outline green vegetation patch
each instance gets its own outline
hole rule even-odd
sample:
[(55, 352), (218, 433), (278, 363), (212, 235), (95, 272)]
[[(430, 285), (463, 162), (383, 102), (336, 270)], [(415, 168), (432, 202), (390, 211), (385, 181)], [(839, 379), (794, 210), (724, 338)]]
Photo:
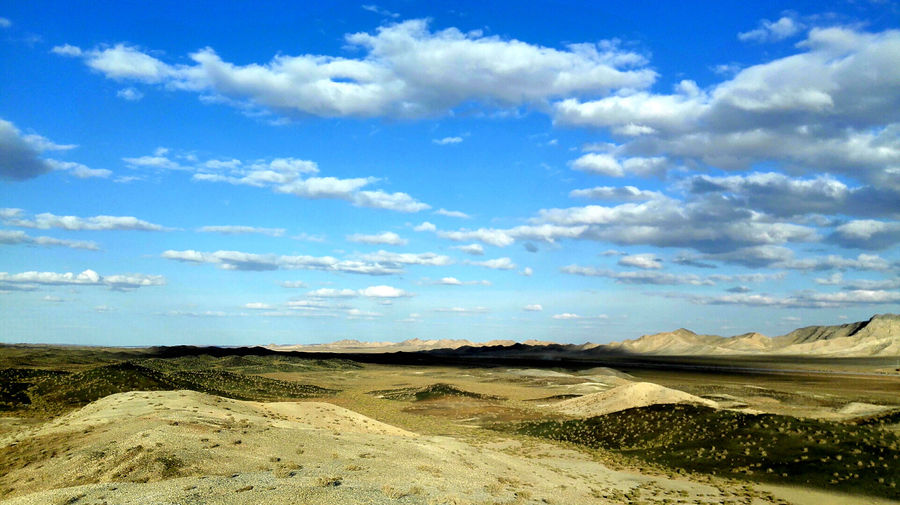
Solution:
[(437, 383), (431, 385), (419, 388), (406, 388), (387, 390), (371, 391), (369, 394), (375, 395), (386, 399), (402, 401), (419, 401), (432, 400), (451, 397), (463, 397), (490, 400), (498, 400), (503, 398), (495, 396), (481, 394), (463, 390), (449, 384), (443, 383)]
[(163, 374), (130, 362), (101, 366), (80, 372), (50, 377), (34, 385), (27, 391), (34, 407), (40, 410), (52, 412), (83, 405), (112, 394), (138, 390), (153, 391), (174, 389)]
[(33, 411), (54, 414), (70, 408), (78, 407), (112, 394), (133, 391), (159, 391), (185, 389), (242, 400), (263, 401), (274, 401), (323, 396), (332, 394), (338, 391), (317, 386), (215, 369), (205, 369), (191, 359), (170, 361), (159, 359), (126, 362), (97, 367), (76, 373), (47, 373), (28, 382), (22, 381), (21, 386), (10, 386), (18, 382), (3, 383), (5, 395), (16, 401), (15, 406), (20, 408), (29, 404)]
[(157, 358), (144, 360), (143, 363), (154, 368), (171, 371), (192, 370), (221, 370), (245, 374), (260, 374), (282, 372), (336, 371), (359, 369), (362, 365), (353, 361), (344, 359), (308, 359), (289, 355), (281, 356), (265, 355), (227, 356), (219, 357), (204, 354), (171, 358)]
[(28, 406), (31, 402), (27, 390), (44, 379), (67, 375), (65, 372), (37, 369), (13, 368), (0, 369), (0, 411), (7, 411), (19, 409)]
[(750, 480), (806, 485), (859, 494), (900, 499), (900, 442), (895, 434), (877, 427), (802, 419), (770, 414), (757, 415), (690, 405), (657, 405), (627, 410), (581, 420), (529, 422), (494, 426), (494, 428), (597, 448), (604, 448), (668, 467)]

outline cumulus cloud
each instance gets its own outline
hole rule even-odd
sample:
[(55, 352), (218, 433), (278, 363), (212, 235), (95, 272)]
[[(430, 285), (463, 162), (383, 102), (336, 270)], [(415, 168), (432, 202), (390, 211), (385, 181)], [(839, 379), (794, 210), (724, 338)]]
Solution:
[(482, 280), (462, 281), (454, 277), (444, 277), (434, 282), (434, 284), (443, 285), (455, 286), (470, 285), (479, 285), (490, 286), (492, 283), (486, 280)]
[(618, 264), (622, 266), (634, 267), (644, 269), (662, 269), (662, 260), (652, 253), (642, 254), (626, 255), (619, 258)]
[(117, 93), (117, 97), (121, 98), (127, 101), (138, 101), (145, 97), (143, 93), (135, 88), (131, 87), (120, 89)]
[(560, 125), (607, 128), (614, 133), (620, 128), (632, 125), (641, 127), (637, 136), (620, 135), (621, 142), (608, 155), (618, 158), (639, 157), (661, 157), (703, 166), (708, 165), (727, 170), (743, 170), (763, 162), (775, 162), (790, 166), (795, 173), (839, 173), (873, 184), (898, 186), (897, 174), (890, 168), (900, 164), (900, 142), (896, 133), (900, 127), (900, 97), (892, 90), (900, 72), (900, 30), (871, 33), (843, 27), (813, 28), (794, 54), (742, 69), (731, 78), (705, 89), (685, 80), (670, 94), (657, 94), (641, 91), (585, 101), (570, 97), (554, 104), (555, 122)]
[(142, 48), (122, 44), (85, 50), (70, 45), (54, 47), (54, 53), (82, 59), (89, 68), (113, 80), (161, 84), (168, 88), (211, 95), (242, 108), (252, 107), (268, 109), (287, 116), (312, 115), (327, 117), (418, 117), (442, 114), (464, 103), (480, 103), (490, 107), (510, 107), (545, 101), (556, 97), (588, 94), (603, 94), (618, 88), (639, 89), (651, 86), (656, 77), (641, 55), (621, 49), (613, 42), (571, 44), (564, 49), (556, 49), (483, 34), (479, 31), (463, 32), (456, 28), (431, 31), (426, 20), (411, 20), (378, 28), (376, 33), (356, 33), (345, 36), (346, 45), (362, 50), (364, 55), (357, 59), (323, 55), (278, 55), (266, 63), (235, 64), (224, 60), (210, 47), (189, 54), (189, 64), (167, 64)]
[(894, 221), (889, 222), (872, 220), (855, 220), (838, 226), (828, 238), (829, 241), (847, 248), (876, 249), (884, 249), (900, 243), (900, 222)]
[(0, 119), (0, 179), (15, 181), (27, 180), (52, 171), (64, 171), (77, 178), (108, 177), (112, 172), (105, 169), (93, 169), (80, 163), (63, 161), (43, 157), (43, 153), (50, 151), (60, 151), (72, 149), (75, 145), (63, 145), (57, 144), (37, 134), (24, 134), (11, 122)]
[(121, 230), (152, 231), (166, 231), (171, 230), (163, 226), (145, 221), (132, 216), (112, 216), (102, 215), (90, 217), (64, 216), (55, 215), (51, 213), (43, 213), (28, 217), (22, 209), (15, 209), (5, 208), (0, 210), (0, 222), (9, 226), (42, 229), (57, 228), (74, 231)]
[(19, 244), (46, 246), (60, 246), (74, 249), (95, 250), (99, 250), (99, 246), (95, 242), (89, 241), (80, 241), (60, 239), (44, 236), (32, 237), (21, 231), (5, 230), (0, 230), (0, 244), (12, 245)]
[(452, 211), (441, 208), (434, 212), (436, 214), (445, 216), (458, 218), (467, 219), (471, 218), (471, 216), (463, 212), (459, 211)]
[(439, 139), (433, 139), (432, 142), (439, 145), (448, 145), (457, 144), (463, 142), (463, 138), (458, 136), (453, 136), (451, 137), (446, 137)]
[(352, 298), (360, 295), (357, 291), (350, 289), (321, 288), (321, 289), (314, 290), (307, 293), (307, 296), (315, 298)]
[(363, 260), (391, 266), (410, 265), (443, 266), (452, 264), (453, 260), (447, 256), (429, 252), (423, 253), (398, 253), (381, 250), (376, 252), (360, 255)]
[(413, 296), (411, 294), (401, 289), (386, 285), (378, 285), (376, 286), (372, 286), (359, 290), (361, 296), (373, 298), (384, 298), (388, 299)]
[(258, 254), (235, 251), (226, 251), (204, 252), (192, 250), (168, 250), (162, 253), (163, 258), (181, 262), (199, 264), (213, 264), (224, 270), (259, 271), (282, 270), (317, 270), (370, 275), (389, 275), (402, 273), (402, 269), (393, 264), (389, 265), (373, 262), (346, 260), (339, 260), (331, 256), (318, 257), (303, 255), (296, 255), (292, 256), (268, 254)]
[(426, 221), (414, 227), (414, 231), (421, 232), (433, 232), (437, 230), (436, 226), (431, 223)]
[(624, 176), (624, 171), (621, 165), (613, 156), (606, 154), (588, 153), (575, 160), (571, 164), (573, 169), (599, 175), (604, 175), (614, 177), (620, 177)]
[(597, 200), (634, 202), (651, 200), (662, 197), (662, 194), (656, 191), (641, 190), (633, 186), (612, 187), (610, 186), (599, 186), (594, 188), (584, 189), (577, 189), (570, 192), (569, 196), (575, 198), (587, 198)]
[(517, 267), (509, 257), (503, 257), (499, 258), (482, 261), (471, 261), (467, 263), (474, 265), (481, 266), (492, 269), (499, 270), (511, 270)]
[(442, 313), (446, 313), (460, 315), (471, 315), (488, 313), (489, 309), (485, 307), (478, 306), (474, 307), (459, 307), (456, 306), (452, 307), (445, 307), (435, 308), (434, 312)]
[(560, 269), (564, 273), (582, 276), (610, 278), (621, 284), (656, 285), (684, 285), (707, 286), (716, 284), (713, 280), (693, 274), (677, 274), (653, 271), (629, 271), (619, 272), (607, 269), (601, 269), (576, 265), (569, 265)]
[(784, 16), (776, 21), (770, 21), (765, 19), (761, 20), (758, 28), (745, 32), (738, 33), (738, 39), (742, 41), (750, 41), (759, 43), (772, 42), (777, 42), (795, 35), (803, 30), (804, 26), (792, 17)]
[(479, 256), (484, 255), (484, 249), (482, 245), (478, 244), (466, 244), (468, 245), (453, 246), (453, 248), (465, 253), (471, 255)]
[(723, 194), (736, 204), (775, 216), (787, 218), (812, 214), (863, 216), (897, 216), (900, 208), (900, 192), (888, 187), (859, 186), (851, 187), (830, 175), (822, 174), (807, 179), (793, 178), (783, 174), (771, 172), (763, 173), (756, 172), (751, 174), (720, 177), (700, 175), (689, 178), (685, 185), (692, 194), (698, 195)]
[(796, 258), (794, 252), (786, 247), (774, 246), (754, 246), (735, 250), (730, 252), (704, 255), (704, 259), (712, 259), (728, 263), (737, 264), (753, 268), (759, 268), (763, 267), (793, 270), (819, 271), (826, 270), (866, 270), (883, 271), (890, 268), (890, 262), (880, 256), (872, 254), (860, 254), (855, 258), (848, 258), (836, 255), (814, 256), (803, 258)]
[[(345, 200), (356, 206), (383, 209), (410, 213), (428, 209), (430, 206), (418, 201), (406, 193), (400, 192), (389, 193), (382, 190), (365, 190), (364, 188), (378, 181), (375, 177), (342, 178), (311, 176), (320, 172), (315, 162), (290, 158), (277, 158), (268, 162), (243, 163), (238, 160), (211, 160), (198, 167), (194, 167), (193, 179), (198, 181), (217, 182), (268, 188), (277, 193), (289, 194), (308, 199), (334, 199)], [(177, 164), (169, 161), (159, 160), (160, 164), (172, 166)]]
[(211, 233), (217, 233), (229, 235), (250, 234), (259, 234), (277, 237), (284, 236), (285, 230), (281, 228), (270, 228), (236, 225), (216, 225), (214, 226), (205, 226), (198, 228), (198, 232)]
[(365, 234), (353, 234), (346, 237), (348, 241), (359, 243), (370, 244), (397, 245), (406, 245), (409, 241), (402, 238), (397, 234), (393, 232), (382, 232), (384, 233), (367, 235)]
[(260, 302), (249, 302), (244, 305), (244, 308), (254, 310), (271, 310), (275, 308), (275, 307), (269, 304)]
[(778, 296), (758, 294), (731, 294), (715, 296), (703, 296), (667, 293), (662, 296), (686, 298), (694, 303), (706, 305), (738, 305), (752, 307), (799, 308), (837, 308), (858, 305), (875, 305), (892, 304), (900, 302), (900, 292), (894, 291), (863, 289), (855, 289), (835, 292), (827, 292), (805, 291), (786, 296)]
[(557, 240), (563, 238), (577, 238), (586, 231), (587, 226), (560, 226), (550, 223), (524, 225), (506, 229), (482, 228), (475, 230), (462, 229), (455, 231), (446, 231), (442, 230), (437, 232), (438, 236), (455, 241), (478, 241), (492, 246), (505, 247), (511, 245), (518, 239), (537, 240), (553, 243)]
[(369, 275), (391, 275), (403, 273), (403, 267), (411, 265), (445, 266), (453, 263), (451, 258), (433, 253), (394, 253), (383, 251), (362, 255), (357, 259), (339, 259), (329, 256), (259, 254), (236, 251), (223, 250), (212, 252), (204, 252), (193, 250), (168, 250), (162, 253), (163, 258), (186, 263), (203, 264), (213, 264), (224, 270), (257, 271), (290, 270), (316, 270)]
[(525, 311), (534, 312), (538, 312), (543, 311), (543, 309), (542, 305), (538, 304), (530, 304), (523, 307), (524, 312)]
[(51, 285), (58, 286), (62, 285), (81, 286), (104, 286), (110, 289), (120, 291), (128, 291), (147, 286), (161, 286), (167, 282), (162, 275), (132, 274), (125, 274), (102, 276), (95, 271), (89, 269), (77, 274), (71, 273), (43, 272), (31, 271), (15, 274), (0, 272), (0, 291), (7, 290), (17, 290), (17, 288), (34, 289), (41, 285)]

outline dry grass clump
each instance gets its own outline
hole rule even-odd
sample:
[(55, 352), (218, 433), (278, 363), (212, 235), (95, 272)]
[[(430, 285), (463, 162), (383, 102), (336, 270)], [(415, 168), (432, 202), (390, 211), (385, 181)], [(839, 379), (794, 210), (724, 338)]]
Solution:
[(316, 485), (320, 487), (337, 487), (343, 484), (343, 478), (339, 476), (319, 476), (316, 481)]

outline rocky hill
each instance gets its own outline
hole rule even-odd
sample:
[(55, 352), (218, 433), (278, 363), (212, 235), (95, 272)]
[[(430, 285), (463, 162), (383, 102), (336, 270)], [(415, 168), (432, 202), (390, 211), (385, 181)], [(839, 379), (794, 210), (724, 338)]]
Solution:
[(798, 329), (782, 336), (770, 337), (754, 332), (728, 337), (709, 335), (700, 335), (685, 329), (643, 336), (637, 339), (600, 346), (603, 350), (641, 354), (676, 355), (766, 354), (873, 357), (878, 356), (900, 356), (900, 315), (884, 314), (874, 316), (866, 321), (830, 326), (811, 326)]

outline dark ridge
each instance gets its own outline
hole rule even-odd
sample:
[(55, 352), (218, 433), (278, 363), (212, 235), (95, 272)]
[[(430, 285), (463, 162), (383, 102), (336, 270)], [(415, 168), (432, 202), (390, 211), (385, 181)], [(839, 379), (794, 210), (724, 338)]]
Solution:
[(491, 428), (609, 450), (667, 467), (747, 480), (809, 486), (900, 500), (900, 489), (895, 487), (900, 478), (900, 462), (897, 458), (900, 442), (897, 435), (879, 427), (805, 419), (769, 414), (757, 415), (690, 405), (657, 405), (627, 410), (586, 419), (561, 421), (543, 421), (496, 425)]
[(452, 385), (444, 383), (437, 383), (431, 385), (419, 388), (404, 388), (387, 390), (372, 391), (368, 393), (374, 395), (390, 400), (409, 401), (421, 401), (432, 400), (451, 397), (463, 397), (481, 399), (497, 400), (502, 398), (495, 396), (480, 394), (460, 389)]

